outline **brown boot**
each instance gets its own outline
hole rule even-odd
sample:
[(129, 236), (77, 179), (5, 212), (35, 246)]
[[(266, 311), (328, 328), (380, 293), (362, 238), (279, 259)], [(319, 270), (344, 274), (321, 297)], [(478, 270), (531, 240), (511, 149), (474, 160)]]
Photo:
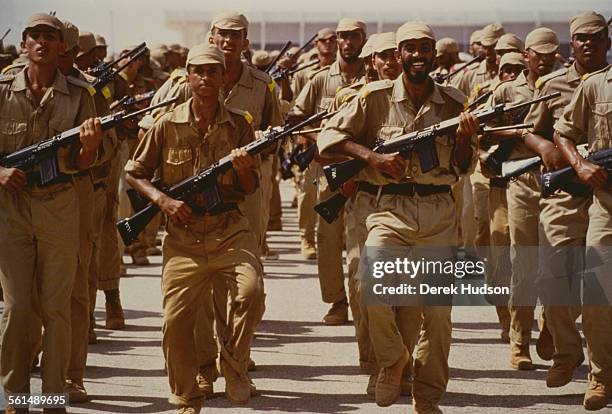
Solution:
[(341, 301), (334, 303), (328, 312), (323, 318), (324, 323), (329, 326), (343, 325), (348, 322), (348, 302), (346, 298), (341, 300)]
[(84, 403), (88, 401), (88, 396), (83, 384), (83, 380), (66, 380), (64, 392), (68, 395), (70, 404), (77, 404)]
[(316, 259), (317, 256), (314, 242), (308, 240), (302, 239), (301, 246), (301, 253), (304, 258), (308, 260), (311, 260)]
[(18, 408), (8, 405), (5, 409), (5, 414), (29, 414), (29, 409), (27, 408)]
[(530, 356), (529, 348), (529, 344), (523, 345), (518, 345), (512, 342), (511, 347), (511, 359), (510, 364), (513, 369), (518, 370), (534, 370), (532, 360)]
[(367, 399), (371, 400), (375, 400), (375, 394), (377, 378), (377, 375), (370, 375), (369, 378), (366, 390), (366, 395)]
[(583, 404), (585, 409), (591, 411), (599, 410), (605, 408), (608, 404), (609, 401), (612, 394), (612, 383), (606, 384), (598, 381), (591, 378), (587, 389), (585, 395)]
[(509, 333), (511, 321), (511, 317), (507, 306), (496, 306), (496, 309), (501, 329), (500, 334), (500, 338), (503, 343), (510, 343), (510, 337)]
[(257, 367), (255, 361), (250, 358), (249, 359), (247, 367), (247, 371), (256, 371)]
[(222, 359), (221, 364), (221, 372), (226, 381), (225, 395), (227, 399), (237, 404), (245, 404), (249, 401), (251, 394), (251, 387), (250, 382), (244, 375), (242, 376), (238, 373), (226, 362)]
[(200, 407), (188, 406), (181, 406), (177, 409), (176, 413), (179, 414), (199, 414), (201, 410), (201, 408)]
[(571, 363), (567, 364), (561, 364), (553, 363), (553, 365), (549, 368), (546, 379), (546, 383), (547, 387), (552, 388), (562, 387), (571, 382), (576, 364)]
[(125, 328), (125, 320), (123, 311), (120, 300), (118, 288), (113, 290), (105, 291), (106, 301), (105, 308), (106, 306), (106, 317), (105, 328), (112, 330), (119, 330)]
[(417, 414), (442, 414), (442, 412), (437, 404), (432, 403), (425, 401), (418, 400), (414, 400), (413, 403), (414, 412)]
[(376, 403), (378, 406), (385, 407), (389, 406), (396, 402), (400, 396), (401, 392), (401, 381), (403, 374), (404, 368), (410, 359), (410, 355), (405, 347), (401, 357), (391, 366), (386, 368), (382, 368), (377, 378), (375, 394)]
[(214, 382), (218, 377), (219, 373), (215, 364), (208, 366), (200, 367), (199, 372), (196, 377), (197, 384), (200, 391), (204, 394), (205, 398), (210, 398), (213, 396), (214, 392), (213, 386)]
[(552, 336), (545, 323), (536, 342), (536, 351), (539, 357), (544, 360), (547, 361), (553, 360), (552, 359), (555, 349)]

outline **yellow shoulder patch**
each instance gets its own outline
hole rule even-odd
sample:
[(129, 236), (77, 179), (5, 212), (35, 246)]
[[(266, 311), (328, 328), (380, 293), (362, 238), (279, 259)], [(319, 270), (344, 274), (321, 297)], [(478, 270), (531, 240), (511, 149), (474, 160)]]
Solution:
[(375, 81), (367, 84), (361, 89), (360, 93), (363, 98), (365, 98), (370, 94), (375, 91), (390, 88), (393, 86), (393, 81), (389, 80), (378, 80), (380, 81)]
[(552, 79), (565, 75), (568, 71), (568, 69), (567, 68), (563, 68), (546, 75), (545, 75), (541, 77), (536, 81), (535, 86), (538, 90), (542, 89), (545, 84)]
[(94, 96), (97, 92), (95, 88), (88, 82), (82, 79), (76, 78), (72, 76), (67, 76), (66, 79), (69, 83), (83, 88), (87, 90), (90, 95), (90, 96)]
[(607, 65), (607, 66), (603, 68), (596, 71), (590, 73), (584, 74), (581, 78), (583, 81), (588, 79), (589, 78), (593, 75), (604, 72), (608, 71), (609, 69), (612, 65)]
[(271, 91), (269, 92), (273, 92), (276, 86), (276, 84), (274, 80), (271, 80), (267, 85), (269, 90)]
[(250, 124), (252, 123), (254, 119), (252, 115), (247, 111), (243, 111), (245, 112), (244, 117), (246, 120), (248, 124)]
[(226, 106), (227, 111), (234, 114), (244, 117), (248, 124), (252, 123), (254, 119), (252, 115), (251, 115), (249, 111), (237, 109), (232, 107)]
[(109, 90), (108, 86), (105, 86), (101, 91), (104, 97), (108, 100), (110, 100), (112, 97), (110, 89)]

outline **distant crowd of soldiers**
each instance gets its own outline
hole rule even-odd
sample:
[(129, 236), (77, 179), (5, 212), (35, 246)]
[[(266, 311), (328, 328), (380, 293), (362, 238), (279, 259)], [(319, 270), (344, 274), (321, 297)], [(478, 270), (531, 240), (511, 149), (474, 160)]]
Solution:
[[(68, 393), (71, 405), (89, 401), (84, 382), (88, 345), (97, 343), (94, 313), (97, 289), (105, 292), (106, 329), (122, 329), (126, 325), (118, 289), (126, 252), (136, 265), (149, 265), (148, 256), (162, 254), (163, 348), (172, 402), (180, 414), (198, 413), (219, 375), (224, 375), (226, 398), (243, 405), (258, 392), (248, 373), (256, 364), (250, 357), (251, 341), (265, 310), (264, 261), (279, 257), (266, 244), (268, 230), (282, 230), (279, 180), (290, 177), (294, 182), (302, 256), (317, 263), (322, 301), (331, 305), (322, 322), (328, 325), (347, 324), (349, 307), (355, 328), (360, 368), (369, 378), (365, 395), (382, 407), (393, 405), (401, 395), (411, 395), (416, 413), (437, 413), (449, 379), (448, 361), (451, 342), (451, 306), (368, 306), (361, 299), (360, 260), (365, 247), (435, 246), (450, 257), (459, 245), (468, 258), (487, 258), (487, 284), (511, 287), (511, 295), (491, 299), (499, 318), (502, 341), (510, 344), (510, 368), (517, 370), (534, 370), (529, 348), (537, 301), (542, 302), (536, 351), (541, 358), (552, 363), (545, 380), (548, 387), (564, 387), (585, 359), (576, 320), (581, 314), (590, 372), (583, 405), (588, 411), (605, 408), (612, 392), (612, 306), (581, 302), (575, 276), (589, 267), (600, 287), (609, 284), (605, 269), (612, 240), (610, 165), (584, 154), (576, 145), (587, 144), (589, 155), (612, 148), (612, 70), (605, 59), (610, 48), (609, 25), (601, 15), (589, 10), (570, 20), (572, 60), (560, 56), (558, 34), (544, 26), (532, 30), (524, 40), (494, 22), (471, 34), (468, 62), (461, 62), (459, 44), (452, 38), (438, 39), (426, 22), (406, 22), (395, 31), (368, 35), (365, 22), (343, 17), (335, 29), (323, 28), (313, 36), (314, 48), (285, 46), (281, 51), (250, 50), (247, 18), (238, 12), (222, 12), (214, 16), (206, 41), (189, 49), (178, 45), (134, 45), (108, 57), (106, 39), (49, 14), (32, 14), (22, 32), (21, 55), (9, 44), (0, 53), (0, 275), (4, 298), (0, 355), (0, 376), (5, 394), (30, 393), (30, 371), (40, 361), (43, 393)], [(454, 119), (451, 132), (431, 136), (436, 158), (427, 168), (418, 146), (407, 152), (372, 151), (386, 141)], [(117, 221), (139, 213), (138, 198), (160, 210), (135, 240), (118, 237)], [(44, 156), (28, 164), (11, 164), (17, 153), (76, 127), (75, 139)], [(570, 167), (578, 179), (547, 197), (540, 198), (542, 174)], [(170, 190), (227, 158), (232, 168), (214, 170), (210, 185), (179, 193)], [(336, 188), (323, 170), (346, 160), (360, 160), (360, 168)], [(482, 123), (483, 111), (496, 105), (511, 105), (542, 97), (521, 112), (508, 112)], [(538, 166), (515, 175), (503, 173), (501, 163), (536, 158)], [(339, 195), (344, 206), (332, 217), (317, 215), (314, 206)], [(110, 125), (103, 117), (145, 109), (149, 104), (158, 106), (142, 117)], [(317, 119), (279, 142), (270, 139), (286, 126)], [(543, 297), (566, 286), (570, 302)], [(6, 413), (29, 412), (24, 406), (8, 406)], [(348, 269), (348, 289), (345, 283), (343, 251)], [(65, 408), (47, 407), (44, 412), (65, 412)]]

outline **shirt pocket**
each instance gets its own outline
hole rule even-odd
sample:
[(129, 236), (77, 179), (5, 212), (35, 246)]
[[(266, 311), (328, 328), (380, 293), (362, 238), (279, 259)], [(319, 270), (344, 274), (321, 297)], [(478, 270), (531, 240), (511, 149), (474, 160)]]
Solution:
[(169, 148), (168, 151), (164, 166), (163, 177), (163, 181), (168, 185), (173, 185), (184, 179), (193, 175), (193, 165), (194, 161), (193, 152), (190, 147), (178, 147), (174, 148)]
[(26, 145), (27, 123), (18, 120), (6, 119), (0, 119), (0, 154), (8, 154), (16, 151)]
[(595, 136), (593, 137), (587, 137), (591, 145), (593, 150), (612, 148), (612, 102), (601, 102), (593, 104), (593, 114), (594, 122), (593, 129)]
[(435, 139), (436, 148), (440, 167), (446, 170), (451, 170), (451, 163), (452, 153), (454, 146), (454, 138), (447, 135), (437, 136)]

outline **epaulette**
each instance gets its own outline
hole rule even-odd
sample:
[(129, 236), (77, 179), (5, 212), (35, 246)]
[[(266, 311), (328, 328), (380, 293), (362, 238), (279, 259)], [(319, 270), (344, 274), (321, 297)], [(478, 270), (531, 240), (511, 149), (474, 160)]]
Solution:
[(173, 81), (178, 78), (182, 77), (186, 77), (187, 73), (186, 69), (184, 68), (175, 68), (170, 75), (170, 77)]
[(373, 92), (380, 90), (387, 89), (393, 87), (393, 80), (380, 80), (372, 82), (367, 84), (361, 89), (360, 93), (361, 97), (365, 98)]
[(14, 74), (7, 74), (3, 73), (1, 74), (0, 75), (0, 82), (5, 83), (11, 82), (14, 80), (15, 76)]
[(247, 111), (234, 108), (230, 107), (226, 107), (227, 111), (231, 113), (244, 117), (248, 124), (251, 124), (253, 121), (253, 116)]
[(77, 78), (71, 75), (67, 75), (66, 78), (68, 82), (69, 83), (80, 87), (85, 89), (89, 92), (90, 96), (94, 96), (96, 93), (96, 89), (88, 82), (86, 80)]
[(506, 79), (508, 80), (500, 81), (494, 86), (492, 90), (493, 92), (495, 91), (502, 85), (512, 81), (512, 79)]
[(310, 74), (309, 72), (308, 79), (311, 80), (315, 76), (318, 74), (328, 70), (331, 68), (331, 64), (327, 66), (323, 67), (313, 71)]
[(590, 73), (584, 74), (581, 78), (583, 81), (588, 79), (589, 78), (593, 75), (604, 72), (608, 71), (608, 70), (612, 65), (609, 65), (601, 69)]
[(543, 76), (537, 79), (535, 83), (535, 87), (540, 90), (546, 82), (550, 81), (550, 80), (564, 75), (568, 73), (568, 68), (562, 68), (558, 70), (549, 74)]
[(458, 103), (463, 106), (466, 104), (466, 98), (464, 94), (458, 89), (452, 86), (448, 86), (438, 85), (436, 86), (446, 95)]
[(21, 71), (27, 64), (27, 62), (20, 62), (18, 63), (14, 63), (3, 68), (0, 73), (5, 74), (10, 71), (12, 73), (17, 73)]

